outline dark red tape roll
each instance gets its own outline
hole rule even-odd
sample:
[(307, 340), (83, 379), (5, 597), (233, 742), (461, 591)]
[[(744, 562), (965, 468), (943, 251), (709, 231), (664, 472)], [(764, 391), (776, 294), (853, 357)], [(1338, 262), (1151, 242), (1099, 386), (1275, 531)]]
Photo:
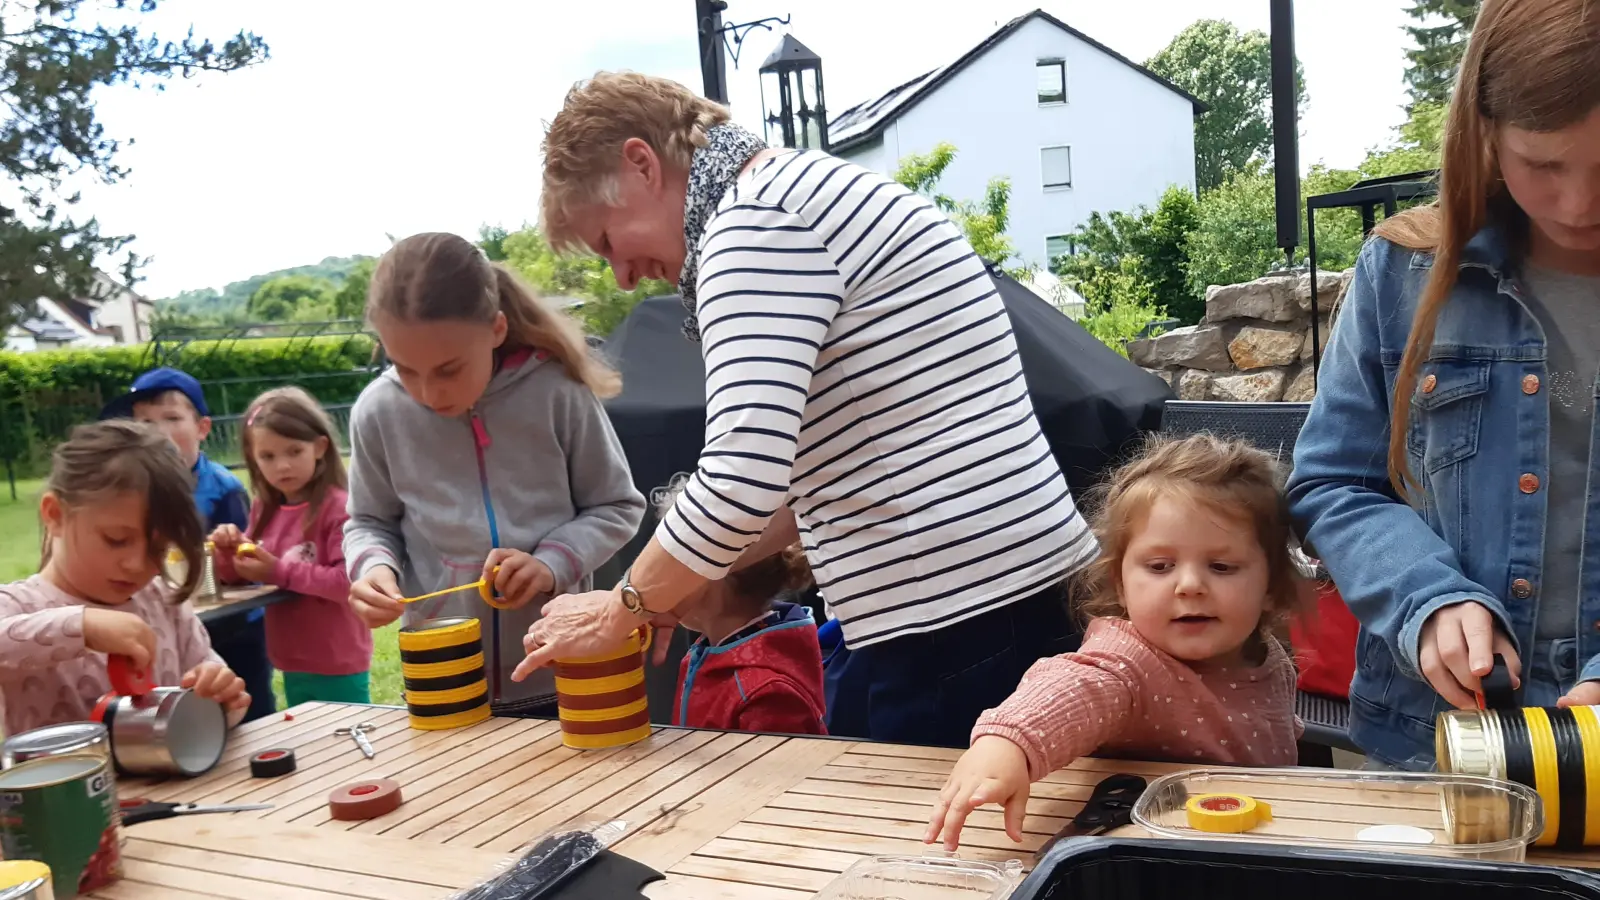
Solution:
[(374, 779), (345, 785), (330, 793), (328, 802), (332, 819), (349, 821), (375, 818), (397, 809), (402, 804), (401, 785), (393, 779)]

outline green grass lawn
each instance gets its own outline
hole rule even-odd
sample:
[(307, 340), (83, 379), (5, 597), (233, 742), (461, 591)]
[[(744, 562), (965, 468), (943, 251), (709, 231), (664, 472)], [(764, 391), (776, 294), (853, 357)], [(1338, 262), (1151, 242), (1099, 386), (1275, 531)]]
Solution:
[[(19, 480), (17, 484), (17, 500), (13, 502), (4, 481), (0, 478), (0, 584), (23, 579), (37, 571), (39, 559), (40, 541), (37, 511), (37, 501), (42, 488), (41, 480)], [(400, 704), (402, 700), (396, 623), (374, 633), (374, 653), (371, 670), (371, 690), (373, 703)], [(274, 676), (274, 688), (280, 709), (285, 705), (280, 674)]]

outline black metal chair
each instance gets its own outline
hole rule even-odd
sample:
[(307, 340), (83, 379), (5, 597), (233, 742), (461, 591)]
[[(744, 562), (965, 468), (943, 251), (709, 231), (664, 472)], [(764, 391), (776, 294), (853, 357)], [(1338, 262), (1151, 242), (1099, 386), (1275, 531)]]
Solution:
[[(1274, 402), (1266, 403), (1168, 400), (1164, 406), (1161, 427), (1162, 432), (1183, 435), (1210, 431), (1214, 435), (1245, 441), (1262, 450), (1275, 455), (1286, 468), (1292, 465), (1294, 445), (1309, 410), (1309, 402)], [(1296, 711), (1306, 727), (1300, 746), (1300, 764), (1332, 767), (1332, 748), (1362, 753), (1348, 736), (1349, 704), (1347, 699), (1321, 696), (1302, 691), (1297, 693)]]

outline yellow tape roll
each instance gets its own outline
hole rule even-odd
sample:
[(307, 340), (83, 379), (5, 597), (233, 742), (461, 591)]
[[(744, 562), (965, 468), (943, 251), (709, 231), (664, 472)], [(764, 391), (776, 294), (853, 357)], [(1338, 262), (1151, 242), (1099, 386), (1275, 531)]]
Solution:
[(599, 695), (627, 689), (645, 682), (643, 667), (618, 675), (586, 679), (571, 679), (558, 676), (555, 680), (556, 690), (562, 694), (577, 696), (586, 696)]
[(595, 723), (625, 718), (634, 715), (648, 709), (648, 698), (644, 697), (622, 706), (596, 710), (571, 710), (563, 708), (558, 710), (559, 720), (569, 722)]
[(459, 688), (435, 691), (420, 691), (408, 690), (404, 691), (404, 698), (408, 705), (422, 707), (462, 703), (480, 697), (487, 697), (487, 686), (486, 681), (481, 680)]
[(1242, 833), (1253, 829), (1272, 818), (1271, 808), (1268, 804), (1245, 795), (1213, 793), (1194, 796), (1187, 802), (1185, 808), (1189, 825), (1196, 830), (1212, 833)]
[(483, 705), (474, 709), (446, 716), (426, 717), (411, 715), (409, 720), (411, 728), (419, 730), (445, 730), (473, 725), (489, 719), (491, 712), (491, 708), (487, 700)]

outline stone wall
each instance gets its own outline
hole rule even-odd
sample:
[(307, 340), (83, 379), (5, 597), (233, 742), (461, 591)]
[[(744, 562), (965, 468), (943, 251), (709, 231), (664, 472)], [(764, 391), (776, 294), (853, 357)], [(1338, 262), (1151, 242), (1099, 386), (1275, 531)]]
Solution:
[[(1313, 389), (1310, 273), (1284, 272), (1244, 284), (1210, 287), (1206, 297), (1206, 314), (1201, 324), (1179, 328), (1152, 338), (1133, 341), (1127, 345), (1129, 359), (1171, 384), (1179, 399), (1259, 402), (1311, 400)], [(1344, 272), (1318, 272), (1318, 302), (1320, 338), (1325, 349), (1331, 326), (1330, 312), (1347, 289), (1354, 269)]]

